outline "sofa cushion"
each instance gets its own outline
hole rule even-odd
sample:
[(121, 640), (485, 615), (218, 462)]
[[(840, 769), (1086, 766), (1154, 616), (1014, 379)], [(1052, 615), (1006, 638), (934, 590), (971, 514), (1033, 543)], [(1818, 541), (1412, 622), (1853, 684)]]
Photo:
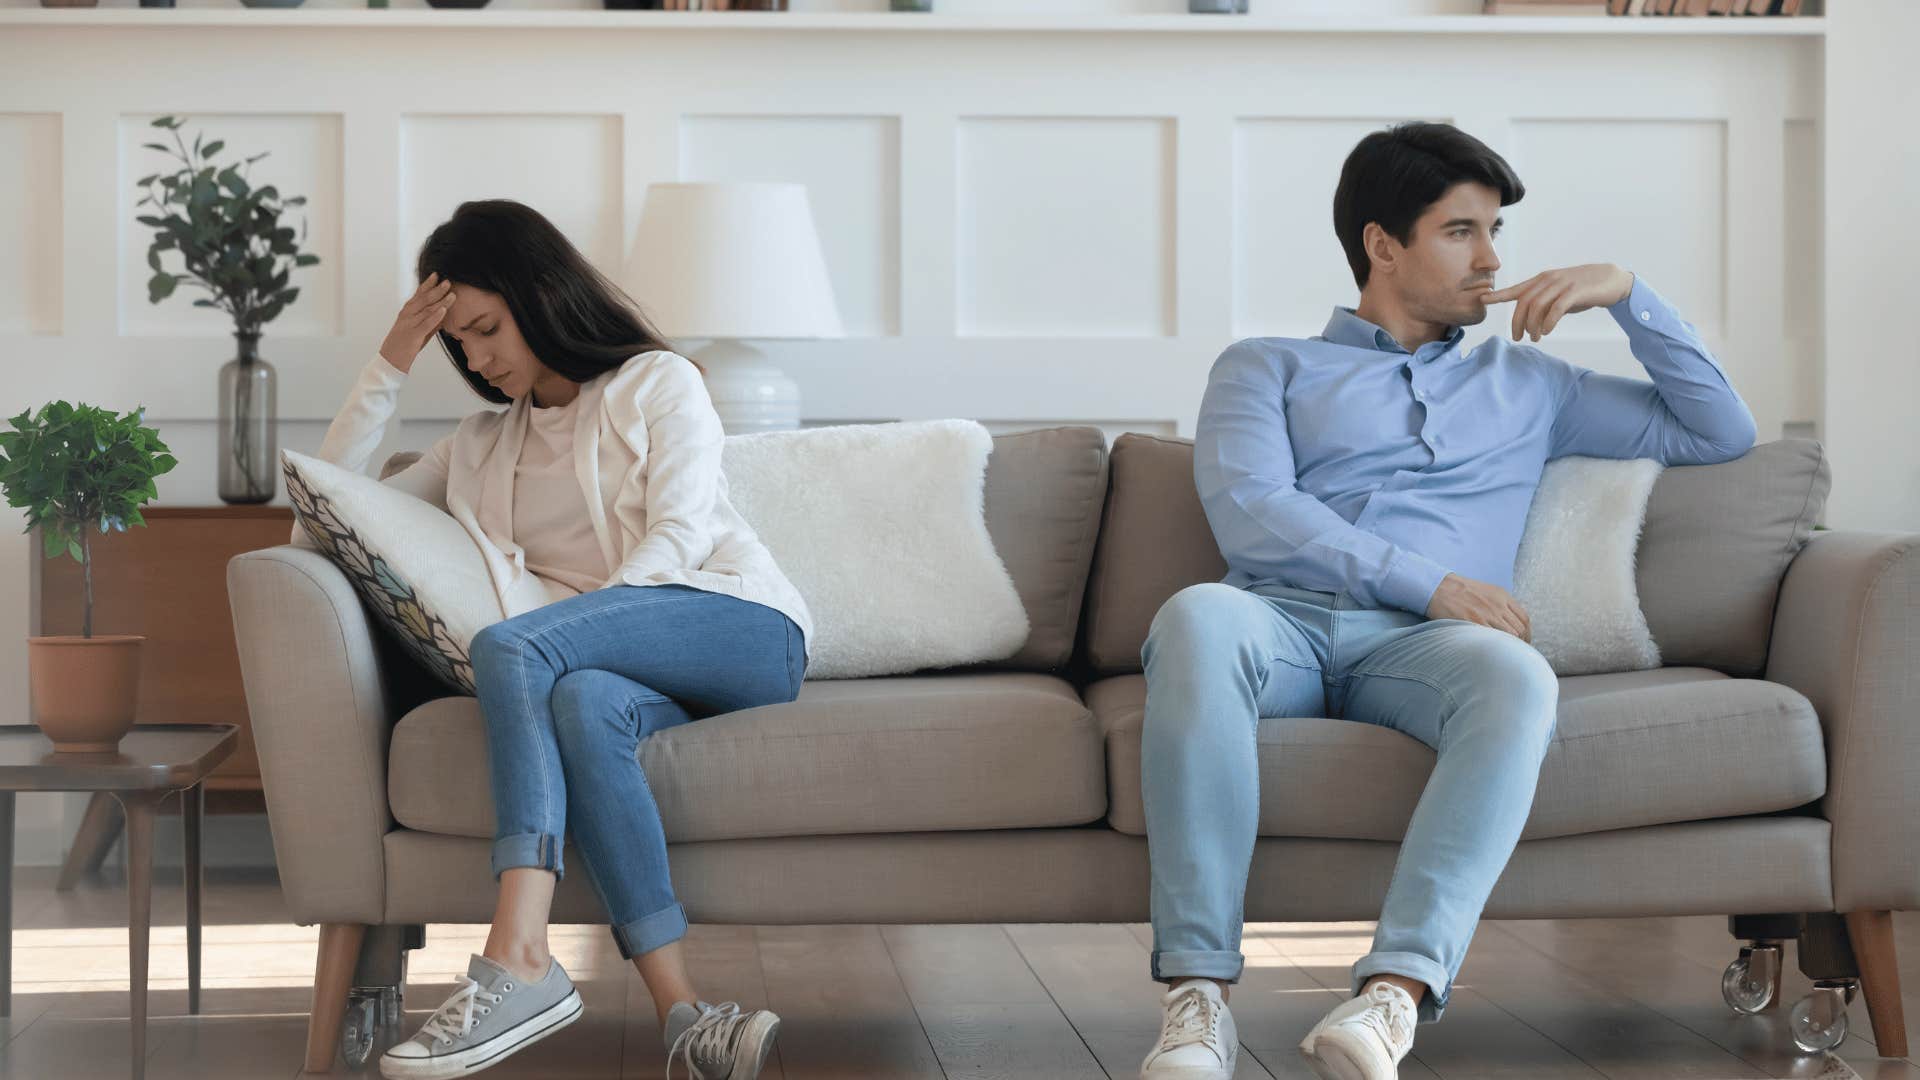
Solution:
[(1764, 670), (1779, 588), (1789, 563), (1806, 544), (1821, 517), (1831, 485), (1831, 470), (1819, 442), (1792, 438), (1757, 446), (1738, 460), (1710, 466), (1678, 466), (1665, 469), (1649, 498), (1636, 571), (1641, 606), (1666, 665), (1711, 667), (1733, 675), (1757, 675)]
[(282, 452), (282, 467), (290, 502), (307, 544), (323, 552), (353, 586), (372, 615), (420, 666), (453, 690), (473, 693), (475, 688), (470, 657), (471, 640), (483, 628), (502, 619), (502, 608), (484, 556), (455, 518), (431, 504), (358, 473), (289, 449)]
[[(797, 701), (709, 717), (656, 733), (642, 741), (640, 758), (670, 841), (811, 835), (1064, 826), (1097, 821), (1107, 808), (1103, 753), (1096, 723), (1069, 684), (1052, 676), (1026, 673), (991, 673), (806, 683)], [(394, 727), (389, 754), (389, 798), (394, 818), (406, 827), (434, 833), (491, 838), (495, 831), (484, 724), (476, 698), (441, 698), (412, 710)]]
[[(1665, 665), (1710, 667), (1735, 675), (1757, 675), (1764, 665), (1777, 591), (1789, 562), (1805, 544), (1824, 507), (1831, 474), (1818, 442), (1784, 440), (1758, 446), (1737, 460), (1711, 466), (1668, 467), (1654, 485), (1637, 554), (1636, 578), (1643, 611)], [(1082, 648), (1093, 671), (1106, 676), (1140, 671), (1140, 651), (1153, 616), (1163, 602), (1186, 585), (1223, 579), (1226, 570), (1193, 487), (1191, 440), (1123, 434), (1110, 453), (1110, 486), (1089, 586)]]
[(1009, 658), (985, 665), (996, 669), (1053, 670), (1066, 666), (1072, 655), (1107, 486), (1107, 454), (1104, 434), (1095, 427), (1054, 427), (996, 436), (987, 468), (984, 493), (987, 528), (1025, 606), (1031, 631), (1023, 647)]
[(1109, 454), (1109, 486), (1087, 591), (1082, 650), (1093, 672), (1104, 675), (1141, 671), (1141, 648), (1154, 615), (1167, 598), (1188, 585), (1221, 580), (1228, 573), (1198, 498), (1193, 475), (1193, 448), (1190, 440), (1128, 433), (1116, 439)]
[[(1556, 736), (1544, 762), (1525, 839), (1788, 810), (1823, 796), (1826, 772), (1821, 730), (1809, 701), (1786, 687), (1765, 681), (1736, 679), (1702, 668), (1672, 668), (1562, 678)], [(1257, 736), (1261, 790), (1259, 835), (1400, 841), (1428, 778), (1435, 756), (1423, 743), (1385, 727), (1327, 718), (1261, 719)], [(1140, 779), (1145, 677), (1127, 674), (1090, 685), (1086, 697), (1108, 741), (1111, 825), (1122, 832), (1145, 835)]]

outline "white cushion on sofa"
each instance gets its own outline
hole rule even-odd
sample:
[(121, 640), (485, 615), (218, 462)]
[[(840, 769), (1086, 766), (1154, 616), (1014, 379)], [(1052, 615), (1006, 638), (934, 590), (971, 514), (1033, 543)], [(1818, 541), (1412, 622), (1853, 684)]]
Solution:
[(477, 631), (504, 618), (496, 592), (479, 549), (456, 519), (425, 501), (359, 473), (292, 450), (283, 450), (283, 470), (295, 515), (311, 541), (344, 572), (373, 613), (421, 663), (447, 683), (470, 694), (475, 691), (468, 647)]
[(1663, 466), (1651, 459), (1616, 460), (1574, 456), (1549, 461), (1531, 504), (1515, 562), (1513, 595), (1528, 611), (1533, 645), (1561, 676), (1660, 668), (1662, 660), (1640, 603), (1635, 570), (1636, 556), (1649, 498)]
[(817, 627), (809, 646), (808, 678), (830, 679), (899, 674), (1004, 658), (1021, 649), (1030, 627), (1017, 590), (988, 533), (984, 513), (984, 479), (993, 439), (980, 424), (962, 419), (834, 427), (736, 436), (727, 439), (723, 458), (731, 499), (809, 605)]

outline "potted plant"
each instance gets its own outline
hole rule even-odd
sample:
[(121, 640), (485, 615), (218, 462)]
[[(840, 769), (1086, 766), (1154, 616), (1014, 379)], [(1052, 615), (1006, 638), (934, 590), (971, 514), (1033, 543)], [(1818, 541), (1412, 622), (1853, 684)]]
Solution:
[(41, 527), (44, 557), (71, 556), (85, 568), (82, 635), (29, 638), (29, 680), (32, 718), (62, 752), (111, 752), (131, 727), (136, 704), (143, 635), (94, 635), (91, 535), (145, 524), (138, 508), (157, 494), (153, 480), (177, 464), (154, 430), (143, 425), (144, 408), (122, 415), (92, 406), (57, 401), (11, 419), (12, 432), (0, 432), (0, 488), (10, 506), (26, 508), (27, 528)]
[[(221, 167), (213, 162), (226, 143), (197, 135), (190, 150), (180, 132), (185, 120), (165, 115), (151, 124), (171, 133), (175, 146), (149, 142), (146, 147), (175, 157), (181, 166), (172, 173), (154, 173), (135, 182), (148, 193), (138, 205), (153, 205), (163, 213), (137, 216), (138, 221), (157, 230), (148, 251), (150, 303), (159, 304), (184, 282), (212, 294), (194, 301), (194, 306), (222, 310), (232, 318), (239, 354), (220, 371), (219, 496), (228, 503), (266, 503), (277, 490), (276, 374), (257, 350), (263, 327), (297, 299), (300, 289), (288, 284), (292, 269), (317, 265), (321, 259), (298, 249), (306, 234), (279, 224), (286, 209), (306, 204), (305, 196), (282, 199), (274, 185), (251, 186), (246, 172), (264, 153)], [(163, 268), (162, 256), (177, 252), (187, 272), (177, 274)]]

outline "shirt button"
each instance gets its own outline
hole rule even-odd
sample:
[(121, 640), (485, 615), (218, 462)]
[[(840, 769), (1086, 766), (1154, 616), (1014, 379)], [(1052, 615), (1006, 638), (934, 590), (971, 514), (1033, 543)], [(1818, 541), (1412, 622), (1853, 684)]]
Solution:
[(1649, 321), (1651, 317), (1650, 311), (1641, 311), (1640, 316), (1643, 321)]

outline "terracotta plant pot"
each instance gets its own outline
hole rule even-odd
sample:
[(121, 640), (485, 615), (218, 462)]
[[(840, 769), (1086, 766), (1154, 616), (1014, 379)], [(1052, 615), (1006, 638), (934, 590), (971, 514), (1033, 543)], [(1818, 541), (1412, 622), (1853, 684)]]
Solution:
[(113, 752), (134, 723), (144, 635), (96, 635), (90, 638), (78, 636), (29, 637), (30, 706), (32, 719), (52, 741), (57, 752)]

